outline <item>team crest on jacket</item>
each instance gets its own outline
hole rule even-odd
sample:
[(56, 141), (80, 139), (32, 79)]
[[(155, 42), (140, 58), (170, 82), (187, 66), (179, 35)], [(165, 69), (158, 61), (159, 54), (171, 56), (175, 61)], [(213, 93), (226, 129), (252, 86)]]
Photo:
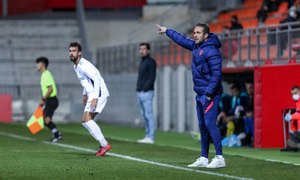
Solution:
[(204, 50), (200, 50), (199, 56), (200, 55), (202, 55), (203, 51)]

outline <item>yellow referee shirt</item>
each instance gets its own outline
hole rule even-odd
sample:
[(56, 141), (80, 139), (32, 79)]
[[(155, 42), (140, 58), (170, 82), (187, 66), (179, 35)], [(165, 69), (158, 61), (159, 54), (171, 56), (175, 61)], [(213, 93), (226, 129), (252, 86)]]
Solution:
[(54, 79), (51, 73), (51, 72), (46, 69), (42, 74), (41, 77), (40, 83), (43, 96), (45, 96), (48, 91), (49, 86), (52, 86), (53, 90), (49, 97), (53, 97), (57, 95), (57, 91)]

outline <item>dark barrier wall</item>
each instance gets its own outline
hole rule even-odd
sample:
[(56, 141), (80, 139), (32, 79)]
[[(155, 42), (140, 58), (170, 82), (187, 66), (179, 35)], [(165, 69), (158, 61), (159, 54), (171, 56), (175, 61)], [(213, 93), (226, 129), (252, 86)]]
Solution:
[[(25, 14), (27, 13), (38, 12), (42, 12), (47, 10), (47, 0), (21, 0), (23, 1), (17, 0), (7, 0), (7, 15)], [(2, 0), (0, 0), (0, 16), (2, 16), (3, 4)]]
[[(109, 8), (116, 9), (134, 7), (141, 7), (146, 4), (146, 0), (83, 0), (83, 5), (84, 3), (85, 8)], [(47, 0), (48, 2), (48, 8), (75, 8), (76, 0)]]
[(255, 68), (254, 76), (255, 86), (255, 147), (269, 148), (278, 147), (284, 147), (283, 121), (282, 114), (285, 109), (290, 108), (296, 108), (295, 102), (292, 98), (291, 93), (291, 88), (295, 85), (300, 86), (300, 65), (296, 64), (290, 64), (286, 65), (267, 65)]
[[(76, 5), (76, 0), (7, 0), (7, 15), (25, 14), (28, 13), (41, 12), (46, 11), (50, 9), (75, 9)], [(146, 0), (83, 0), (83, 5), (84, 3), (85, 8), (108, 8), (118, 10), (122, 8), (140, 8), (147, 3)], [(0, 15), (2, 15), (2, 1), (4, 0), (0, 0)]]

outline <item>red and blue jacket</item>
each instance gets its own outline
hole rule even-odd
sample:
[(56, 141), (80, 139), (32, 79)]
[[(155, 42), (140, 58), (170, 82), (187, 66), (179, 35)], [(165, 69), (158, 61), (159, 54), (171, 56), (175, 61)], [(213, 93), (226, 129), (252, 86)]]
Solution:
[(195, 41), (171, 29), (167, 29), (166, 34), (175, 42), (181, 46), (193, 52), (192, 66), (192, 71), (194, 86), (194, 91), (200, 95), (204, 95), (208, 94), (212, 96), (221, 95), (223, 91), (222, 82), (221, 84), (222, 74), (222, 56), (219, 49), (222, 45), (218, 37), (214, 34), (210, 33), (207, 40), (198, 44), (195, 43)]

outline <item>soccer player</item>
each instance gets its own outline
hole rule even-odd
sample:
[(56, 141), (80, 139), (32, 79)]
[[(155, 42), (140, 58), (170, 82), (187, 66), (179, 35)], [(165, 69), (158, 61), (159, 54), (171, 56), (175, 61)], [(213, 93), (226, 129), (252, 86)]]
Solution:
[(80, 82), (83, 87), (83, 103), (85, 106), (84, 113), (82, 119), (82, 124), (90, 133), (100, 144), (100, 148), (95, 154), (95, 156), (102, 156), (111, 149), (111, 145), (107, 142), (102, 133), (100, 128), (94, 120), (94, 119), (98, 113), (101, 113), (106, 104), (109, 93), (103, 78), (97, 68), (91, 63), (87, 60), (81, 57), (82, 49), (81, 45), (77, 42), (71, 42), (69, 48), (69, 53), (70, 59), (74, 64), (74, 69)]
[(57, 130), (56, 126), (52, 121), (52, 117), (59, 103), (57, 97), (56, 98), (57, 93), (56, 86), (54, 79), (50, 71), (47, 70), (47, 69), (49, 62), (47, 58), (45, 57), (40, 57), (36, 59), (36, 66), (37, 70), (41, 73), (41, 78), (40, 83), (43, 97), (40, 101), (39, 106), (43, 107), (45, 104), (44, 111), (44, 123), (51, 131), (53, 135), (51, 139), (50, 138), (50, 142), (57, 142), (62, 140), (62, 134)]
[[(221, 43), (216, 35), (210, 32), (209, 26), (204, 23), (198, 23), (194, 29), (194, 40), (190, 39), (171, 29), (157, 25), (159, 29), (158, 34), (162, 34), (166, 33), (168, 37), (181, 46), (193, 52), (192, 67), (192, 71), (194, 86), (194, 90), (197, 94), (196, 96), (198, 119), (201, 136), (201, 157), (187, 167), (196, 167), (219, 168), (226, 166), (223, 156), (221, 140), (221, 135), (216, 123), (217, 114), (219, 101), (220, 101), (223, 90), (221, 82), (222, 72), (222, 56), (219, 50)], [(216, 155), (209, 164), (208, 162), (208, 156), (210, 140), (210, 136), (212, 138), (216, 151)]]

